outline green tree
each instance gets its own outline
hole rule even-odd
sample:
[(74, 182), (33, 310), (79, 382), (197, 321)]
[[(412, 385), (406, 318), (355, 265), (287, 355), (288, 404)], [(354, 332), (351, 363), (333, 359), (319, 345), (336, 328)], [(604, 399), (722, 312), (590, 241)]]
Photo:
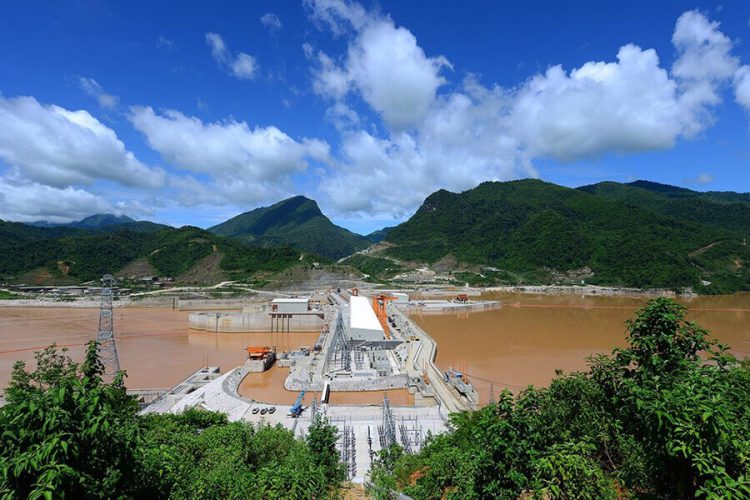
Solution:
[(112, 492), (133, 492), (134, 478), (138, 475), (139, 431), (136, 413), (138, 408), (134, 400), (126, 395), (123, 383), (124, 374), (120, 372), (110, 384), (102, 381), (103, 367), (97, 355), (97, 343), (87, 344), (85, 361), (79, 366), (64, 353), (58, 354), (53, 346), (36, 355), (37, 368), (28, 373), (23, 362), (16, 363), (7, 393), (7, 404), (0, 412), (0, 491), (15, 497), (49, 497), (56, 492), (65, 492), (73, 496), (93, 498), (111, 496)]

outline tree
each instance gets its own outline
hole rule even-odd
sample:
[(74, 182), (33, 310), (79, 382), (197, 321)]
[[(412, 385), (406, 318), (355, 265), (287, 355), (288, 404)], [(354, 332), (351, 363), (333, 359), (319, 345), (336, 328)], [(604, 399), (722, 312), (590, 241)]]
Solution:
[(629, 347), (591, 358), (589, 371), (558, 375), (547, 388), (528, 388), (515, 396), (505, 391), (497, 402), (478, 410), (451, 415), (452, 431), (430, 439), (418, 454), (410, 455), (388, 450), (388, 460), (377, 461), (373, 475), (373, 493), (384, 498), (397, 490), (415, 498), (513, 498), (530, 493), (543, 498), (612, 498), (618, 495), (654, 498), (750, 498), (750, 369), (747, 361), (741, 363), (728, 354), (727, 347), (717, 344), (700, 326), (685, 320), (686, 309), (673, 301), (661, 298), (652, 300), (627, 323)]
[(65, 491), (72, 496), (89, 497), (108, 497), (114, 492), (133, 492), (134, 478), (138, 475), (139, 431), (136, 414), (138, 407), (135, 401), (126, 395), (123, 383), (124, 373), (119, 373), (110, 384), (102, 382), (103, 367), (97, 355), (97, 343), (87, 343), (85, 361), (79, 366), (63, 352), (58, 354), (53, 346), (36, 354), (37, 368), (28, 373), (23, 362), (16, 363), (6, 395), (9, 400), (0, 412), (0, 491), (20, 497), (49, 497), (55, 492)]

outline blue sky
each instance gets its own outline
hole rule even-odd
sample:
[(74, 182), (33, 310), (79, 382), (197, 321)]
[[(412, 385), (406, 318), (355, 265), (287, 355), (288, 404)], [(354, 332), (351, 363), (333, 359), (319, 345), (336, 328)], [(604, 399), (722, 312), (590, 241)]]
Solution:
[(712, 3), (652, 2), (450, 2), (428, 1), (360, 3), (331, 0), (306, 0), (299, 2), (16, 2), (5, 5), (0, 22), (0, 219), (69, 221), (99, 212), (112, 212), (178, 225), (210, 226), (238, 213), (299, 193), (312, 197), (335, 222), (362, 233), (406, 219), (428, 194), (440, 188), (463, 191), (482, 181), (535, 177), (572, 187), (605, 180), (646, 179), (704, 190), (750, 191), (750, 4), (743, 2)]

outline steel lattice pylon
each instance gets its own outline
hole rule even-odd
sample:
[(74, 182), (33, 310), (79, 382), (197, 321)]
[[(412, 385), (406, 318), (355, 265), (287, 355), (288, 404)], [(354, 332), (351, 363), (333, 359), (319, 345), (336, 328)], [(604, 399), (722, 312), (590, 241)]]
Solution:
[(113, 307), (112, 305), (114, 280), (111, 275), (105, 274), (102, 279), (101, 299), (100, 306), (99, 327), (97, 337), (97, 341), (100, 358), (105, 368), (105, 373), (111, 377), (115, 375), (120, 369), (119, 359), (116, 346), (113, 329)]

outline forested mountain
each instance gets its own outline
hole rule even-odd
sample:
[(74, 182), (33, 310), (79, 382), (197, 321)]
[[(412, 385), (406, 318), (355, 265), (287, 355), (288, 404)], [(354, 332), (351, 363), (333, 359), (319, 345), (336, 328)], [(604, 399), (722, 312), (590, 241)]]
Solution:
[[(636, 201), (627, 196), (612, 197), (599, 194), (596, 189), (571, 189), (536, 180), (528, 179), (511, 182), (487, 182), (460, 194), (440, 190), (429, 196), (413, 217), (390, 232), (385, 240), (391, 246), (383, 251), (386, 255), (400, 260), (433, 263), (449, 255), (463, 263), (495, 267), (543, 280), (556, 273), (584, 269), (588, 274), (586, 282), (643, 287), (691, 287), (708, 292), (731, 291), (750, 288), (750, 274), (745, 263), (750, 260), (750, 251), (745, 242), (746, 234), (739, 219), (733, 224), (713, 224), (711, 216), (695, 217), (662, 215), (657, 196), (667, 196), (635, 186), (628, 187), (650, 202)], [(687, 198), (701, 204), (702, 197)], [(734, 203), (738, 210), (745, 210), (744, 205)]]
[(583, 191), (680, 219), (698, 222), (721, 228), (750, 233), (750, 194), (727, 192), (702, 192), (646, 181), (636, 181), (626, 184), (611, 182), (604, 182), (578, 188)]
[(59, 224), (45, 221), (38, 221), (27, 224), (34, 227), (49, 228), (72, 228), (96, 231), (96, 230), (109, 231), (126, 228), (132, 231), (143, 232), (153, 231), (164, 228), (169, 227), (165, 225), (146, 221), (137, 221), (125, 215), (118, 216), (111, 214), (96, 214), (77, 221)]
[(263, 207), (239, 215), (208, 229), (211, 233), (238, 238), (246, 242), (266, 246), (288, 245), (309, 252), (336, 259), (352, 254), (370, 245), (370, 241), (366, 238), (335, 225), (321, 212), (316, 202), (303, 196), (296, 196), (267, 207)]
[(93, 232), (70, 228), (42, 228), (0, 221), (0, 276), (17, 281), (21, 278), (39, 276), (54, 282), (79, 282), (96, 279), (105, 273), (115, 273), (137, 259), (145, 259), (160, 276), (179, 277), (197, 267), (206, 272), (213, 270), (230, 279), (244, 279), (260, 271), (274, 272), (322, 258), (313, 255), (300, 259), (300, 251), (287, 247), (265, 248), (246, 245), (239, 241), (219, 236), (198, 228), (188, 226), (178, 229), (167, 227), (151, 231), (134, 230), (128, 223), (116, 230), (105, 232)]
[(364, 237), (373, 243), (378, 243), (383, 240), (388, 234), (395, 226), (389, 226), (372, 232)]

